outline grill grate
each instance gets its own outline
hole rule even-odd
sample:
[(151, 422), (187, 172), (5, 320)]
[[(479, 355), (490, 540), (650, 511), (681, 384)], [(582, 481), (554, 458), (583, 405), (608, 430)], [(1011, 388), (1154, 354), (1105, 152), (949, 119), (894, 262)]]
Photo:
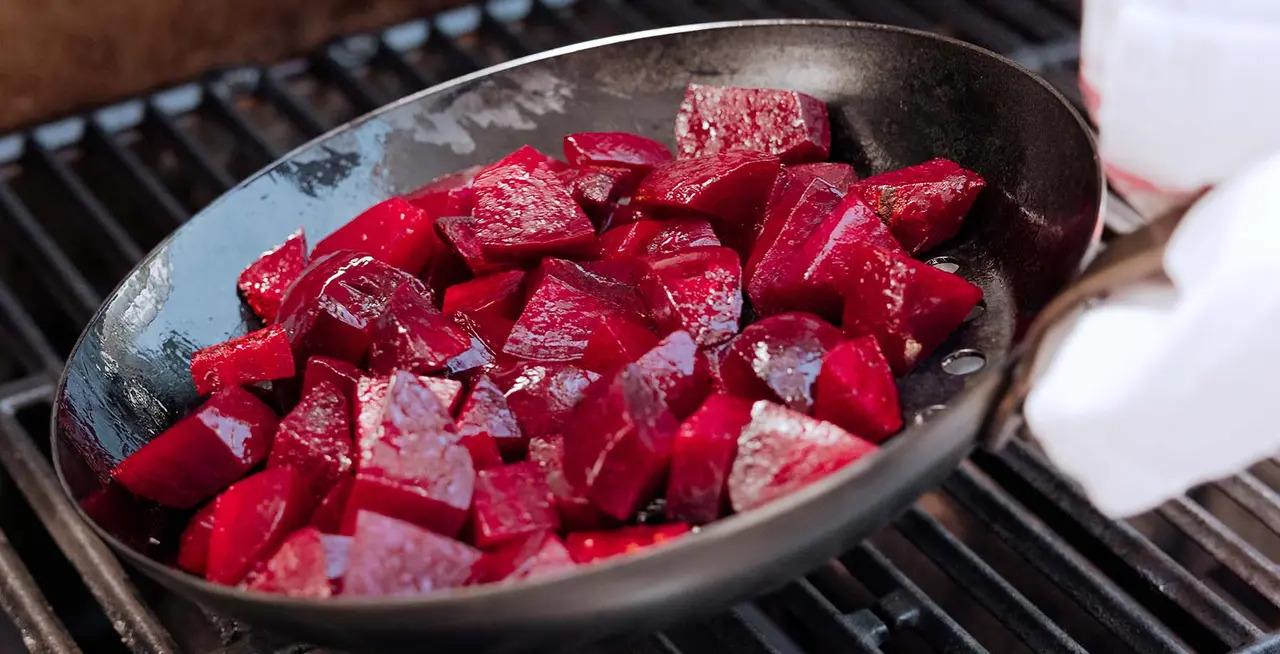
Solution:
[[(0, 593), (0, 649), (46, 652), (186, 652), (232, 654), (309, 651), (205, 612), (130, 575), (77, 519), (59, 489), (48, 458), (46, 428), (54, 380), (81, 327), (112, 287), (148, 249), (223, 191), (288, 150), (358, 115), (408, 93), (490, 64), (583, 39), (684, 22), (786, 16), (874, 20), (943, 32), (1005, 53), (1043, 74), (1079, 103), (1074, 87), (1081, 0), (700, 0), (496, 0), (336, 42), (310, 57), (273, 66), (215, 72), (206, 79), (0, 138), (0, 340)], [(642, 638), (620, 651), (652, 654), (858, 652), (1280, 651), (1280, 641), (1266, 634), (1280, 627), (1280, 464), (1268, 461), (1246, 474), (1212, 485), (1129, 522), (1107, 521), (1027, 445), (1015, 442), (999, 454), (979, 453), (882, 533), (806, 577), (712, 619)]]

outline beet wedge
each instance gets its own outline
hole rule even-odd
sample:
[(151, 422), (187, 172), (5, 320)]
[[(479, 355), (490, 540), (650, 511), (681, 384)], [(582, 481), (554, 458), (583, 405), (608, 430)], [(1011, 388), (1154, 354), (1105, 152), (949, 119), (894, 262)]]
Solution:
[(176, 562), (179, 568), (200, 576), (204, 576), (207, 568), (209, 539), (213, 528), (213, 518), (216, 500), (203, 506), (191, 519), (182, 533), (179, 540), (179, 546)]
[(393, 197), (369, 208), (316, 244), (312, 257), (319, 257), (342, 250), (361, 252), (408, 273), (417, 274), (431, 257), (435, 236), (432, 217), (420, 208), (400, 197)]
[(472, 519), (475, 546), (486, 548), (520, 537), (538, 533), (555, 531), (559, 525), (554, 499), (544, 474), (537, 464), (527, 461), (483, 470), (477, 473)]
[(565, 545), (574, 561), (581, 564), (609, 558), (664, 544), (690, 532), (690, 526), (681, 522), (654, 526), (644, 525), (625, 527), (611, 531), (570, 533), (566, 536)]
[(502, 388), (509, 407), (515, 416), (525, 439), (560, 432), (564, 422), (581, 399), (590, 385), (600, 378), (599, 374), (571, 364), (521, 362), (493, 370), (491, 375), (498, 387)]
[(470, 450), (477, 469), (481, 469), (501, 464), (500, 452), (513, 461), (522, 458), (526, 449), (527, 441), (522, 432), (516, 417), (502, 391), (489, 375), (481, 375), (475, 382), (457, 418), (456, 427), (460, 442)]
[(699, 346), (713, 345), (727, 340), (737, 333), (742, 310), (741, 266), (735, 251), (722, 247), (692, 249), (668, 255), (655, 255), (644, 259), (645, 269), (640, 285), (655, 321), (662, 331), (684, 330), (688, 332)]
[(611, 373), (623, 365), (634, 361), (658, 343), (658, 337), (648, 327), (626, 320), (617, 320), (604, 317), (596, 320), (591, 330), (582, 356), (578, 363), (583, 367), (603, 375)]
[(213, 526), (209, 540), (206, 578), (213, 582), (228, 585), (239, 584), (253, 568), (266, 560), (289, 534), (306, 523), (314, 506), (309, 497), (307, 482), (292, 468), (277, 468), (260, 472), (234, 484), (216, 500), (213, 518)]
[(892, 372), (875, 339), (869, 336), (863, 336), (843, 343), (832, 349), (827, 355), (815, 386), (814, 417), (830, 422), (873, 443), (879, 444), (901, 429), (903, 424), (897, 388)]
[(636, 359), (635, 365), (658, 392), (675, 417), (682, 419), (691, 414), (709, 394), (711, 386), (711, 375), (703, 357), (699, 356), (697, 344), (687, 332), (677, 331), (670, 334), (655, 346)]
[(565, 158), (571, 166), (585, 166), (589, 165), (631, 168), (645, 172), (672, 159), (672, 155), (666, 146), (654, 140), (634, 134), (622, 132), (571, 133), (564, 138), (563, 146)]
[(547, 256), (569, 256), (588, 253), (594, 243), (594, 227), (584, 212), (574, 201), (565, 185), (552, 173), (539, 164), (519, 159), (513, 155), (478, 174), (473, 182), (475, 193), (474, 213), (476, 241), (485, 260), (497, 262), (531, 262)]
[(895, 237), (910, 254), (915, 255), (929, 250), (954, 236), (985, 184), (982, 177), (950, 160), (939, 158), (914, 166), (869, 177), (851, 187), (851, 191), (864, 199), (887, 225)]
[(782, 312), (789, 304), (789, 298), (782, 284), (792, 270), (807, 261), (799, 256), (799, 252), (808, 238), (834, 210), (841, 199), (839, 192), (827, 182), (819, 179), (807, 182), (789, 170), (779, 192), (771, 201), (765, 213), (761, 232), (755, 243), (744, 267), (745, 289), (758, 315), (767, 316)]
[(302, 391), (304, 395), (321, 384), (326, 382), (334, 385), (347, 400), (348, 412), (354, 407), (354, 396), (356, 384), (363, 374), (360, 369), (350, 363), (329, 357), (315, 356), (307, 360), (303, 375)]
[(615, 227), (601, 234), (599, 241), (599, 254), (602, 259), (621, 259), (638, 256), (668, 254), (697, 247), (720, 246), (721, 242), (715, 234), (710, 222), (702, 218), (680, 218), (669, 220), (645, 220)]
[(191, 364), (191, 373), (198, 394), (205, 395), (227, 387), (247, 385), (259, 382), (292, 377), (296, 371), (289, 339), (285, 329), (278, 325), (273, 325), (195, 352)]
[(482, 580), (488, 582), (537, 578), (573, 568), (576, 564), (563, 543), (556, 535), (550, 532), (537, 532), (508, 541), (484, 557)]
[(484, 166), (474, 166), (435, 179), (403, 197), (408, 201), (423, 210), (434, 220), (442, 217), (471, 215), (474, 201), (473, 178)]
[(346, 504), (355, 480), (354, 470), (351, 470), (337, 481), (322, 499), (313, 513), (309, 524), (326, 534), (338, 534), (341, 530), (342, 522)]
[(736, 453), (738, 439), (742, 431), (751, 420), (751, 402), (725, 394), (716, 394), (707, 398), (701, 406), (681, 424), (675, 438), (670, 472), (667, 486), (665, 511), (667, 519), (695, 524), (705, 524), (720, 517), (728, 505), (726, 492), (728, 476)]
[(281, 301), (286, 290), (300, 276), (308, 261), (306, 239), (302, 230), (298, 230), (289, 236), (283, 244), (262, 254), (256, 261), (248, 266), (238, 277), (237, 287), (254, 312), (267, 324), (275, 322)]
[(751, 324), (732, 341), (720, 364), (721, 378), (727, 393), (751, 400), (763, 399), (781, 403), (796, 411), (807, 413), (813, 405), (813, 386), (821, 370), (826, 355), (844, 340), (841, 330), (813, 314), (796, 312), (775, 315)]
[(450, 360), (466, 352), (471, 346), (470, 337), (436, 309), (419, 289), (406, 285), (397, 289), (387, 301), (383, 314), (377, 319), (370, 334), (370, 343), (368, 353), (368, 370), (376, 375), (387, 374), (394, 370), (405, 370), (418, 373), (427, 373), (444, 369)]
[(394, 596), (420, 594), (435, 590), (462, 586), (474, 578), (483, 553), (467, 545), (403, 521), (369, 511), (360, 511), (354, 522), (354, 531), (348, 554), (346, 574), (343, 579), (343, 594), (354, 596)]
[(251, 577), (245, 587), (249, 589), (295, 597), (326, 598), (333, 594), (328, 573), (327, 553), (321, 532), (313, 527), (304, 527), (290, 534), (271, 557), (266, 561), (264, 569)]
[(449, 287), (444, 294), (442, 311), (447, 314), (464, 313), (474, 324), (479, 338), (491, 349), (501, 350), (514, 323), (519, 317), (525, 301), (524, 286), (526, 275), (525, 271), (513, 270), (481, 277)]
[(594, 224), (600, 225), (608, 218), (615, 203), (623, 197), (629, 197), (646, 172), (630, 168), (599, 166), (581, 166), (561, 171), (557, 176), (568, 191), (570, 196), (592, 220)]
[(772, 156), (748, 152), (732, 152), (674, 161), (656, 168), (642, 181), (632, 196), (631, 203), (641, 210), (693, 212), (709, 216), (729, 230), (742, 230), (754, 225), (764, 208), (771, 188), (780, 170), (778, 159)]
[(851, 186), (858, 181), (858, 175), (850, 164), (836, 162), (819, 162), (793, 165), (786, 168), (796, 178), (805, 181), (801, 183), (810, 182), (814, 179), (820, 179), (826, 182), (842, 194), (846, 193)]
[(545, 475), (561, 525), (566, 529), (596, 529), (604, 526), (609, 520), (591, 502), (584, 491), (570, 483), (564, 473), (565, 448), (563, 434), (547, 434), (530, 440), (528, 448), (528, 460), (537, 465)]
[(829, 156), (831, 140), (827, 106), (823, 101), (799, 92), (770, 89), (712, 86), (689, 84), (676, 118), (675, 133), (679, 158), (686, 158), (738, 151), (757, 152), (776, 156), (788, 164), (824, 160)]
[(173, 508), (191, 508), (227, 487), (267, 456), (278, 420), (273, 411), (254, 395), (238, 387), (229, 387), (212, 395), (205, 403), (120, 463), (112, 472), (112, 477), (134, 494)]
[(289, 467), (297, 471), (309, 488), (312, 503), (317, 505), (352, 466), (354, 451), (351, 435), (351, 424), (347, 397), (336, 385), (326, 381), (307, 392), (297, 406), (279, 422), (267, 462), (267, 469)]
[(464, 264), (469, 271), (478, 277), (512, 267), (512, 264), (493, 261), (486, 258), (482, 250), (477, 231), (479, 222), (468, 214), (467, 216), (452, 216), (441, 218), (435, 222), (437, 234), (449, 252)]

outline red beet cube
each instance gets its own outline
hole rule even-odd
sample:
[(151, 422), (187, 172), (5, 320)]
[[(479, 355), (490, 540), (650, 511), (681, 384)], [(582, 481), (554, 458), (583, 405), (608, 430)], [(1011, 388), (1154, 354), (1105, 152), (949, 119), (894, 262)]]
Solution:
[(355, 385), (362, 375), (361, 371), (355, 366), (347, 362), (329, 357), (315, 356), (307, 360), (303, 376), (302, 391), (304, 395), (322, 383), (327, 382), (337, 387), (343, 396), (347, 399), (349, 412), (354, 406)]
[(227, 487), (267, 456), (278, 419), (272, 410), (254, 395), (239, 387), (228, 387), (210, 397), (205, 403), (121, 462), (112, 472), (112, 477), (133, 493), (172, 508), (190, 508)]
[(960, 277), (902, 255), (869, 246), (854, 249), (850, 257), (850, 269), (861, 271), (846, 284), (843, 329), (849, 337), (870, 335), (875, 338), (895, 375), (905, 374), (943, 342), (982, 298), (982, 290)]
[(593, 529), (602, 527), (607, 521), (604, 515), (593, 505), (584, 492), (570, 483), (564, 473), (564, 458), (565, 454), (564, 437), (560, 434), (550, 434), (531, 439), (528, 446), (528, 459), (539, 467), (545, 475), (548, 486), (553, 496), (560, 523), (567, 529)]
[(758, 401), (752, 406), (751, 420), (739, 436), (737, 452), (728, 480), (728, 493), (732, 507), (737, 513), (755, 508), (800, 489), (838, 470), (844, 466), (876, 450), (876, 446), (847, 432), (832, 424), (812, 418), (767, 401)]
[(844, 340), (840, 329), (811, 314), (795, 312), (772, 316), (749, 325), (733, 340), (719, 367), (725, 388), (728, 393), (751, 400), (764, 399), (782, 403), (794, 410), (807, 414), (813, 403), (813, 387), (827, 354)]
[(176, 563), (182, 569), (197, 575), (204, 576), (207, 567), (209, 539), (213, 528), (213, 518), (216, 500), (207, 504), (193, 516), (181, 535)]
[(294, 361), (286, 331), (282, 326), (274, 325), (195, 352), (191, 364), (191, 372), (198, 394), (205, 395), (226, 387), (247, 385), (257, 382), (292, 377), (295, 371)]
[(785, 164), (826, 160), (830, 151), (830, 126), (826, 104), (821, 100), (799, 92), (769, 89), (709, 86), (689, 84), (676, 119), (675, 131), (678, 157), (685, 158), (735, 151), (759, 152), (778, 156)]
[(353, 464), (353, 449), (348, 399), (333, 383), (323, 382), (304, 395), (298, 405), (279, 422), (266, 468), (290, 467), (297, 471), (310, 488), (312, 503), (317, 505)]
[(702, 218), (681, 218), (661, 221), (648, 220), (615, 227), (601, 234), (599, 241), (599, 251), (602, 259), (619, 259), (630, 257), (673, 253), (697, 247), (717, 246), (721, 244), (708, 221)]
[(325, 552), (326, 572), (333, 594), (341, 593), (342, 581), (346, 574), (348, 566), (349, 554), (352, 538), (348, 536), (322, 533), (320, 539)]
[(393, 197), (371, 207), (316, 244), (312, 257), (319, 257), (342, 250), (361, 252), (409, 273), (415, 274), (421, 270), (431, 256), (431, 247), (434, 240), (433, 219), (423, 210), (400, 197)]
[(485, 260), (497, 262), (530, 262), (546, 256), (569, 256), (588, 253), (594, 243), (594, 226), (555, 174), (540, 166), (520, 160), (488, 168), (477, 175), (473, 183), (475, 194), (474, 216), (476, 241)]
[(238, 584), (258, 564), (267, 559), (288, 534), (306, 523), (315, 504), (310, 500), (306, 481), (292, 468), (276, 468), (260, 472), (232, 485), (216, 500), (212, 531), (210, 536), (206, 578), (213, 582), (228, 585)]
[(310, 524), (326, 534), (336, 534), (340, 532), (345, 506), (355, 480), (354, 470), (342, 476), (323, 498), (313, 513)]
[(625, 527), (610, 531), (570, 533), (566, 536), (565, 545), (574, 561), (581, 564), (634, 552), (650, 547), (661, 545), (690, 532), (690, 526), (681, 522), (661, 525), (644, 525)]
[(858, 181), (858, 176), (851, 165), (837, 162), (821, 162), (788, 166), (787, 170), (796, 178), (810, 182), (814, 179), (821, 179), (829, 184), (842, 194), (846, 193), (853, 184)]
[(591, 165), (624, 167), (645, 171), (672, 159), (671, 153), (665, 145), (654, 140), (634, 134), (621, 132), (572, 133), (564, 138), (564, 155), (569, 164), (575, 166)]
[(525, 295), (523, 286), (526, 275), (525, 271), (513, 270), (478, 278), (449, 287), (444, 294), (443, 312), (447, 314), (458, 312), (465, 313), (475, 324), (481, 340), (492, 348), (500, 350), (511, 328), (523, 309)]
[(950, 160), (939, 158), (914, 166), (870, 177), (851, 187), (852, 191), (866, 200), (910, 254), (917, 254), (928, 250), (954, 236), (959, 230), (961, 223), (986, 183), (977, 173), (963, 168)]
[(898, 393), (893, 375), (875, 339), (869, 336), (864, 336), (843, 343), (830, 351), (825, 359), (815, 387), (814, 417), (830, 422), (873, 443), (880, 443), (901, 429), (903, 425)]
[[(456, 427), (460, 440), (472, 453), (477, 468), (486, 468), (500, 463), (499, 452), (514, 460), (521, 458), (525, 452), (526, 442), (515, 415), (502, 391), (488, 375), (482, 375), (476, 381), (456, 421)], [(483, 455), (483, 462), (477, 455)]]
[(664, 332), (683, 330), (689, 332), (699, 346), (711, 345), (727, 340), (738, 331), (742, 307), (741, 268), (739, 259), (733, 250), (721, 246), (692, 249), (669, 255), (655, 255), (644, 259), (646, 267), (641, 286), (655, 321)]
[(485, 556), (482, 580), (488, 582), (536, 578), (572, 568), (576, 565), (568, 551), (558, 537), (549, 532), (539, 532), (512, 539)]
[(669, 519), (697, 524), (710, 522), (722, 516), (727, 505), (726, 485), (737, 449), (738, 438), (751, 419), (752, 402), (724, 394), (710, 395), (697, 410), (682, 423), (676, 435), (666, 494), (666, 515)]
[(274, 322), (285, 291), (301, 274), (307, 263), (307, 246), (303, 230), (297, 230), (284, 243), (264, 253), (239, 275), (237, 287), (254, 312), (268, 324)]
[(382, 416), (386, 406), (386, 395), (390, 381), (389, 377), (382, 376), (378, 377), (362, 377), (357, 382), (354, 403), (354, 412), (355, 422), (353, 432), (355, 442), (359, 450), (364, 449), (366, 443), (370, 444), (380, 440)]
[(491, 365), (495, 360), (494, 348), (488, 338), (498, 338), (496, 350), (500, 351), (500, 345), (506, 341), (512, 323), (508, 324), (503, 329), (495, 320), (482, 329), (467, 313), (454, 313), (447, 315), (449, 319), (469, 337), (469, 346), (467, 350), (449, 360), (444, 367), (448, 373), (456, 375)]
[(280, 594), (293, 597), (328, 598), (332, 593), (328, 571), (327, 553), (321, 532), (313, 527), (305, 527), (294, 532), (285, 539), (273, 556), (267, 561), (263, 570), (252, 576), (246, 585), (247, 589)]
[(472, 187), (472, 182), (475, 176), (484, 167), (474, 166), (458, 172), (439, 177), (403, 197), (427, 213), (433, 219), (449, 216), (466, 216), (472, 213), (474, 193)]
[(529, 145), (523, 145), (505, 157), (481, 169), (477, 175), (507, 166), (514, 166), (527, 169), (534, 169), (551, 173), (558, 173), (570, 167), (566, 163), (543, 153)]
[(631, 194), (644, 175), (646, 171), (627, 168), (599, 166), (586, 166), (566, 169), (557, 174), (572, 198), (595, 223), (600, 224), (609, 216), (616, 201)]
[(600, 378), (598, 374), (571, 364), (523, 362), (495, 369), (491, 374), (494, 381), (503, 391), (509, 407), (515, 415), (525, 439), (560, 432), (561, 427), (590, 385)]
[(698, 407), (710, 392), (711, 376), (703, 357), (699, 356), (697, 344), (687, 332), (679, 331), (672, 333), (636, 360), (635, 364), (652, 384), (676, 418), (685, 418)]
[(413, 276), (372, 257), (349, 251), (340, 251), (313, 260), (282, 300), (278, 318), (289, 334), (295, 357), (299, 361), (314, 355), (330, 356), (350, 363), (360, 363), (368, 347), (374, 323), (383, 312), (387, 301), (397, 288), (407, 285), (425, 293), (425, 287)]
[(711, 216), (728, 229), (743, 229), (755, 224), (763, 209), (780, 167), (776, 157), (748, 152), (733, 152), (670, 162), (654, 169), (640, 184), (632, 196), (632, 203), (641, 209), (691, 211)]
[(435, 394), (446, 411), (451, 415), (456, 413), (460, 405), (464, 386), (462, 382), (454, 379), (420, 376), (420, 380)]
[(606, 514), (620, 520), (629, 518), (652, 497), (665, 476), (678, 423), (667, 407), (655, 385), (645, 377), (643, 370), (629, 363), (612, 376), (594, 385), (578, 405), (565, 425), (565, 474), (572, 484), (584, 489), (592, 502)]
[(765, 214), (761, 232), (754, 244), (744, 270), (746, 292), (758, 315), (767, 316), (784, 310), (789, 301), (782, 283), (793, 269), (804, 264), (807, 260), (798, 257), (798, 253), (807, 239), (831, 213), (841, 199), (839, 192), (825, 181), (818, 179), (806, 182), (789, 170), (779, 193), (772, 200)]
[(536, 463), (522, 462), (479, 471), (476, 476), (473, 514), (474, 542), (478, 547), (488, 547), (519, 536), (558, 529), (559, 524), (552, 494), (545, 477)]
[(596, 321), (588, 337), (587, 344), (579, 363), (582, 367), (604, 374), (608, 374), (625, 364), (634, 361), (658, 343), (658, 338), (648, 327), (629, 321), (603, 318)]
[[(359, 511), (369, 510), (405, 520), (450, 536), (457, 534), (470, 508), (475, 474), (470, 456), (466, 448), (456, 443), (457, 437), (452, 420), (434, 392), (419, 377), (399, 370), (392, 376), (387, 388), (379, 426), (370, 433), (358, 433), (359, 456), (356, 479), (345, 508), (343, 531), (349, 534)], [(357, 430), (363, 417), (357, 416)]]
[(359, 511), (347, 558), (347, 571), (343, 581), (343, 594), (359, 596), (390, 596), (419, 594), (440, 589), (462, 586), (472, 579), (482, 555), (480, 551), (462, 543), (423, 529), (413, 524), (368, 511)]
[(549, 279), (557, 280), (627, 314), (629, 318), (642, 322), (648, 321), (648, 313), (643, 300), (634, 286), (632, 265), (616, 262), (593, 261), (580, 263), (561, 259), (547, 259), (527, 277), (526, 287), (531, 294)]
[(481, 248), (477, 233), (478, 221), (470, 216), (452, 216), (438, 219), (435, 224), (438, 235), (451, 251), (456, 254), (473, 274), (481, 276), (501, 270), (510, 265), (491, 261), (486, 258)]
[(721, 364), (733, 342), (732, 340), (723, 343), (698, 349), (702, 364), (708, 372), (711, 379), (711, 387), (713, 392), (724, 392), (724, 385)]
[(374, 325), (369, 346), (368, 369), (375, 374), (387, 374), (394, 370), (405, 370), (421, 373), (431, 372), (443, 369), (450, 360), (468, 350), (472, 344), (469, 336), (438, 311), (418, 289), (402, 285), (387, 301), (386, 308)]

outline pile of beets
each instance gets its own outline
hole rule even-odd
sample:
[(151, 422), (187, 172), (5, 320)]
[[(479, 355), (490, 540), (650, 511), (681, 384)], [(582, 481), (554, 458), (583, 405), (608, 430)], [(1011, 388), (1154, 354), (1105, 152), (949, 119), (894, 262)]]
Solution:
[(190, 368), (202, 405), (119, 464), (112, 477), (134, 494), (168, 507), (195, 510), (180, 542), (176, 565), (219, 584), (306, 597), (393, 595), (540, 576), (669, 541), (699, 525), (773, 501), (864, 457), (903, 426), (895, 382), (939, 345), (982, 299), (979, 288), (913, 258), (953, 236), (984, 183), (978, 175), (942, 158), (858, 181), (850, 165), (829, 162), (830, 126), (824, 102), (797, 92), (691, 85), (676, 116), (676, 158), (661, 143), (628, 133), (578, 133), (564, 137), (564, 162), (525, 146), (493, 164), (464, 170), (373, 206), (315, 245), (310, 254), (301, 231), (243, 270), (238, 289), (266, 327), (194, 353)]

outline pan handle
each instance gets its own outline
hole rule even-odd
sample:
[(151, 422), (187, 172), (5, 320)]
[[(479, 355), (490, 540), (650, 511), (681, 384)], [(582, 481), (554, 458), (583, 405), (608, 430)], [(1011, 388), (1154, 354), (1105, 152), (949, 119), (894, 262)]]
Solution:
[(1021, 342), (1014, 350), (1003, 391), (989, 412), (982, 434), (984, 445), (993, 449), (1003, 446), (1024, 426), (1023, 406), (1032, 384), (1032, 374), (1045, 338), (1053, 328), (1088, 302), (1101, 298), (1122, 287), (1141, 280), (1164, 278), (1163, 259), (1167, 244), (1180, 221), (1205, 191), (1201, 191), (1137, 230), (1116, 239), (1088, 266), (1075, 283), (1053, 299), (1034, 319)]

